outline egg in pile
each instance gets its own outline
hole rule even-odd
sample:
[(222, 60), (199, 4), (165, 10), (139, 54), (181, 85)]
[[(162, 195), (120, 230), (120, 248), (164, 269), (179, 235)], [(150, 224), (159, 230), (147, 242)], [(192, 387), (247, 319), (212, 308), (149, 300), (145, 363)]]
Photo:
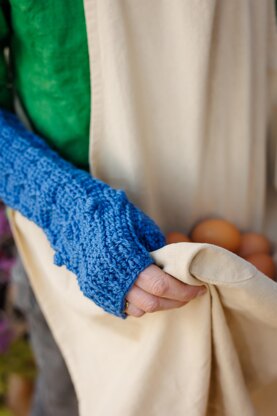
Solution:
[(239, 229), (233, 224), (228, 221), (221, 219), (207, 219), (197, 224), (193, 229), (189, 237), (186, 235), (178, 231), (172, 231), (167, 234), (167, 244), (182, 242), (189, 242), (208, 243), (217, 245), (235, 253), (251, 263), (263, 273), (272, 279), (276, 281), (276, 268), (271, 253), (271, 245), (267, 237), (261, 234), (252, 232), (240, 233)]

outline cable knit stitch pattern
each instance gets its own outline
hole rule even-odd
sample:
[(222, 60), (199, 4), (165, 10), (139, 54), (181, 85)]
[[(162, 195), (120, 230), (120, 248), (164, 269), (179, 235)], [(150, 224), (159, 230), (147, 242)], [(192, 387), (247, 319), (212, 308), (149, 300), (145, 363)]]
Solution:
[(0, 167), (1, 171), (0, 188), (0, 197), (7, 205), (20, 212), (43, 229), (55, 253), (54, 263), (60, 266), (64, 265), (77, 276), (80, 288), (85, 295), (106, 311), (120, 317), (125, 318), (124, 307), (124, 298), (142, 270), (154, 262), (149, 253), (165, 244), (164, 236), (153, 221), (129, 201), (123, 190), (116, 190), (82, 170), (78, 169), (63, 159), (40, 138), (26, 129), (13, 114), (0, 110)]

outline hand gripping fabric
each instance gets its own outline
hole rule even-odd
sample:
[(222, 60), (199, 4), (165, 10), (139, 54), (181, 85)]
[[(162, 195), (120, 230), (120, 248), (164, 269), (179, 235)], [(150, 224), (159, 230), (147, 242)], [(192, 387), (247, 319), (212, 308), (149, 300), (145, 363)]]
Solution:
[(80, 288), (85, 295), (106, 311), (117, 316), (125, 318), (124, 307), (125, 296), (137, 278), (140, 272), (154, 262), (148, 252), (162, 247), (165, 243), (164, 236), (154, 222), (128, 200), (124, 191), (114, 189), (64, 160), (40, 138), (26, 129), (13, 114), (0, 110), (0, 197), (7, 205), (20, 212), (43, 229), (55, 253), (54, 263), (60, 266), (64, 265), (77, 276)]

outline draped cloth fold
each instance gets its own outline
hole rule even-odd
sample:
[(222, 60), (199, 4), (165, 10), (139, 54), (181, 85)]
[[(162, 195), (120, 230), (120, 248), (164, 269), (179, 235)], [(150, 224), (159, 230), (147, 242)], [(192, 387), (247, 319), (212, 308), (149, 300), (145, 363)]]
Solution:
[[(276, 359), (277, 341), (277, 284), (259, 272), (249, 263), (221, 248), (205, 244), (182, 243), (170, 245), (151, 253), (156, 263), (165, 271), (180, 280), (189, 284), (206, 284), (209, 293), (192, 301), (184, 307), (170, 311), (146, 314), (141, 318), (128, 317), (126, 321), (109, 315), (85, 298), (79, 290), (75, 277), (63, 267), (59, 268), (52, 263), (53, 253), (45, 236), (39, 228), (19, 214), (12, 212), (11, 219), (14, 233), (33, 287), (49, 323), (66, 359), (79, 398), (80, 414), (84, 416), (126, 415), (130, 416), (151, 415), (167, 416), (172, 413), (176, 416), (187, 414), (191, 416), (218, 415), (236, 416), (240, 414), (247, 415), (274, 416), (277, 406), (277, 363)], [(32, 235), (31, 239), (25, 238), (26, 235)]]

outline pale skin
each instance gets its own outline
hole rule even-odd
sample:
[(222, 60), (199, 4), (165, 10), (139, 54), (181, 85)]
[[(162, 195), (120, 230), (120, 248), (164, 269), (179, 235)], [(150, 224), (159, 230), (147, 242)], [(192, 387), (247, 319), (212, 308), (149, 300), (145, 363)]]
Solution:
[(135, 283), (127, 294), (126, 299), (128, 302), (128, 306), (125, 311), (127, 315), (130, 315), (136, 317), (140, 317), (147, 313), (178, 308), (183, 306), (196, 297), (206, 293), (206, 288), (203, 286), (194, 286), (188, 285), (178, 280), (172, 276), (164, 272), (158, 267), (152, 264), (139, 274), (138, 278)]

